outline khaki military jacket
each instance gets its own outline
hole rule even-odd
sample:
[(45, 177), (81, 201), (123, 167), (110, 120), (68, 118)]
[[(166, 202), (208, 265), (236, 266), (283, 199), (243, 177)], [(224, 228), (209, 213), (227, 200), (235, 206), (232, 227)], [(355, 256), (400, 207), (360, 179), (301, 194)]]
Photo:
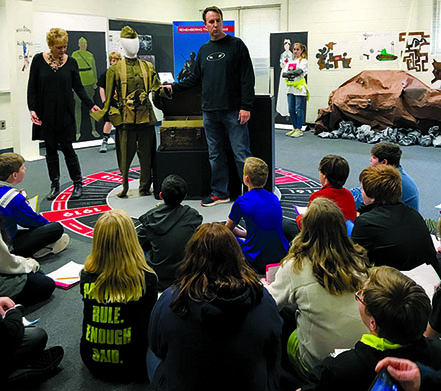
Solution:
[[(149, 96), (150, 92), (156, 93), (159, 90), (161, 83), (152, 64), (144, 60), (124, 58), (108, 69), (106, 79), (106, 96), (105, 105), (102, 110), (92, 114), (93, 118), (99, 120), (108, 112), (110, 120), (114, 126), (143, 124), (152, 125), (157, 122)], [(117, 107), (111, 107), (110, 104), (113, 96), (117, 102)]]

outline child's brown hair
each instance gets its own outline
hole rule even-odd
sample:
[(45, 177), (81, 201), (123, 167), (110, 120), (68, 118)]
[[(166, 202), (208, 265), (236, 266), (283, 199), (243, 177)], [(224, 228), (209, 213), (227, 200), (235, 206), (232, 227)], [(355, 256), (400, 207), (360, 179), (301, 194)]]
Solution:
[(21, 167), (25, 162), (25, 159), (20, 155), (16, 153), (12, 152), (7, 152), (9, 153), (4, 153), (0, 155), (0, 181), (6, 181), (10, 175), (19, 171)]

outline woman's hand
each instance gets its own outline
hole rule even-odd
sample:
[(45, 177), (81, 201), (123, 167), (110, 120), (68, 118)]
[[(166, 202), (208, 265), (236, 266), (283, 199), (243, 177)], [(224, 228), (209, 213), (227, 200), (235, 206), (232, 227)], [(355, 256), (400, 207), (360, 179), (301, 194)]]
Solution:
[(99, 106), (95, 105), (91, 108), (92, 113), (93, 112), (95, 112), (101, 110), (101, 108)]
[(35, 111), (30, 111), (31, 119), (32, 123), (36, 125), (41, 125), (42, 123), (39, 119)]

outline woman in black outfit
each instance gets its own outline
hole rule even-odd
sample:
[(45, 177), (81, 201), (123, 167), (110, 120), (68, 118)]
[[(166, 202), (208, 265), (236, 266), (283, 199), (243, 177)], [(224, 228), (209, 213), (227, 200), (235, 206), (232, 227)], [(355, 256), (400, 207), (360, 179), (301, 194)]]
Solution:
[(81, 169), (78, 157), (73, 148), (72, 143), (75, 139), (76, 130), (75, 121), (75, 103), (72, 90), (74, 90), (85, 105), (94, 112), (100, 109), (94, 104), (85, 91), (80, 78), (77, 61), (66, 54), (68, 35), (65, 30), (58, 28), (52, 28), (47, 35), (47, 40), (49, 51), (35, 55), (31, 64), (28, 86), (28, 106), (33, 124), (32, 140), (45, 140), (46, 150), (46, 159), (51, 185), (50, 192), (46, 199), (54, 200), (60, 191), (59, 184), (60, 172), (59, 165), (58, 148), (63, 152), (70, 177), (75, 185), (70, 199), (79, 199), (82, 194), (82, 178)]

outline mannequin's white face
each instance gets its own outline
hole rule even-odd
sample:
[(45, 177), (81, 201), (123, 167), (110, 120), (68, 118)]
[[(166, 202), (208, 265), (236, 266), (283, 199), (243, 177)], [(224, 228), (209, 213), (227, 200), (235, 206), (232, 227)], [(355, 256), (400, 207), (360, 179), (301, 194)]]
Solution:
[(125, 57), (130, 58), (134, 58), (136, 57), (139, 50), (139, 39), (138, 37), (136, 38), (120, 38), (120, 41), (125, 53)]

